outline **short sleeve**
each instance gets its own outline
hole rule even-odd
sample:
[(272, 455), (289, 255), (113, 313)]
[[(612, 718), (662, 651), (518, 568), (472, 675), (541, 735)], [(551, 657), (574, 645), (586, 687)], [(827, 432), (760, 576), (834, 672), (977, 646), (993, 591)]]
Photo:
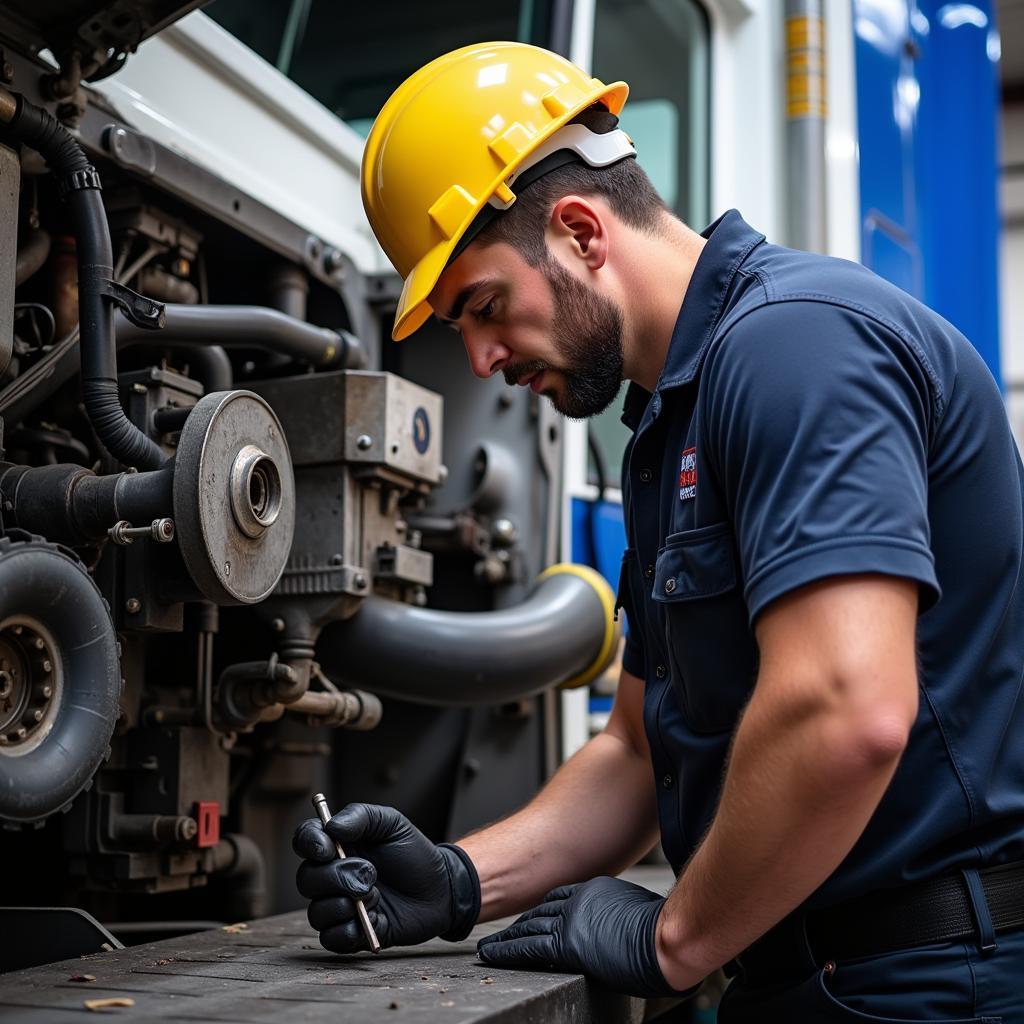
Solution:
[(928, 519), (927, 456), (933, 405), (928, 372), (908, 345), (889, 328), (860, 313), (827, 302), (791, 301), (767, 305), (745, 316), (714, 344), (704, 370), (703, 447), (722, 488), (735, 531), (750, 621), (772, 600), (798, 587), (831, 575), (878, 572), (918, 581), (923, 609), (939, 599)]

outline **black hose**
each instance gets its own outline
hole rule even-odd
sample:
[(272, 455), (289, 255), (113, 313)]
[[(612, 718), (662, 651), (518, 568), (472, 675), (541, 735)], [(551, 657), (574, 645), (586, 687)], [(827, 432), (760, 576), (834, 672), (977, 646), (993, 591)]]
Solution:
[(347, 332), (316, 326), (271, 308), (258, 306), (168, 304), (165, 308), (165, 325), (158, 335), (138, 327), (120, 314), (115, 318), (117, 347), (143, 343), (160, 345), (201, 344), (217, 344), (231, 348), (263, 349), (286, 355), (321, 369), (363, 368), (366, 364), (366, 355), (359, 340)]
[(612, 594), (595, 572), (589, 580), (570, 570), (543, 577), (531, 595), (518, 605), (493, 611), (463, 612), (421, 608), (377, 597), (368, 597), (354, 617), (325, 626), (316, 644), (316, 659), (329, 678), (384, 695), (422, 704), (474, 706), (509, 702), (532, 696), (553, 685), (603, 670), (613, 649)]
[(8, 125), (12, 136), (41, 154), (58, 177), (58, 186), (65, 197), (74, 227), (79, 276), (79, 322), (83, 402), (98, 437), (114, 458), (127, 465), (144, 469), (156, 469), (167, 460), (162, 450), (127, 419), (119, 401), (112, 301), (105, 290), (113, 278), (113, 258), (108, 224), (100, 193), (100, 178), (77, 142), (50, 113), (16, 96), (16, 110)]
[[(224, 348), (218, 345), (195, 345), (186, 347), (185, 351), (190, 367), (191, 375), (201, 381), (207, 394), (217, 391), (224, 391), (233, 389), (233, 369), (229, 358)], [(119, 341), (119, 351), (121, 346)]]

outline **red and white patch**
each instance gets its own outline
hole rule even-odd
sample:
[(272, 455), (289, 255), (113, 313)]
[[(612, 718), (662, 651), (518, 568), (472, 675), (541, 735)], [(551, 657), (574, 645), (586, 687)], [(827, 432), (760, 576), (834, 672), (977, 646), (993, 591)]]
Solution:
[(695, 498), (697, 481), (696, 448), (692, 447), (681, 452), (681, 463), (679, 479), (679, 495), (681, 501)]

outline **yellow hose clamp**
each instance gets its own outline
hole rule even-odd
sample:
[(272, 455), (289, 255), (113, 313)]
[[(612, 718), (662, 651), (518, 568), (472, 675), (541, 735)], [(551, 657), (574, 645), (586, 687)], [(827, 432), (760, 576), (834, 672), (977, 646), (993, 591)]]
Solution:
[(592, 587), (601, 604), (604, 616), (604, 631), (600, 648), (594, 660), (581, 672), (559, 684), (560, 689), (573, 689), (585, 686), (597, 679), (611, 664), (617, 652), (621, 628), (615, 617), (615, 595), (608, 583), (600, 573), (589, 567), (573, 563), (557, 563), (544, 570), (538, 578), (538, 582), (556, 575), (574, 575)]

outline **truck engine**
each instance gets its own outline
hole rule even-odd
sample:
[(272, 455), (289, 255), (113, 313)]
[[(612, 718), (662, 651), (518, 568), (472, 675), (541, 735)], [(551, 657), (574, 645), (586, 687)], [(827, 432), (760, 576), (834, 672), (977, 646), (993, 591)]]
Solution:
[(123, 68), (140, 42), (198, 4), (150, 3), (4, 4), (0, 22), (0, 793), (1, 905), (86, 909), (124, 943), (184, 933), (297, 907), (290, 836), (321, 789), (336, 809), (354, 799), (394, 804), (434, 838), (450, 838), (512, 809), (532, 794), (559, 762), (557, 686), (585, 684), (606, 666), (616, 647), (610, 592), (594, 572), (555, 565), (561, 509), (561, 420), (527, 390), (471, 380), (460, 344), (435, 325), (404, 347), (388, 340), (398, 278), (359, 271), (348, 253), (127, 122), (96, 86)]

